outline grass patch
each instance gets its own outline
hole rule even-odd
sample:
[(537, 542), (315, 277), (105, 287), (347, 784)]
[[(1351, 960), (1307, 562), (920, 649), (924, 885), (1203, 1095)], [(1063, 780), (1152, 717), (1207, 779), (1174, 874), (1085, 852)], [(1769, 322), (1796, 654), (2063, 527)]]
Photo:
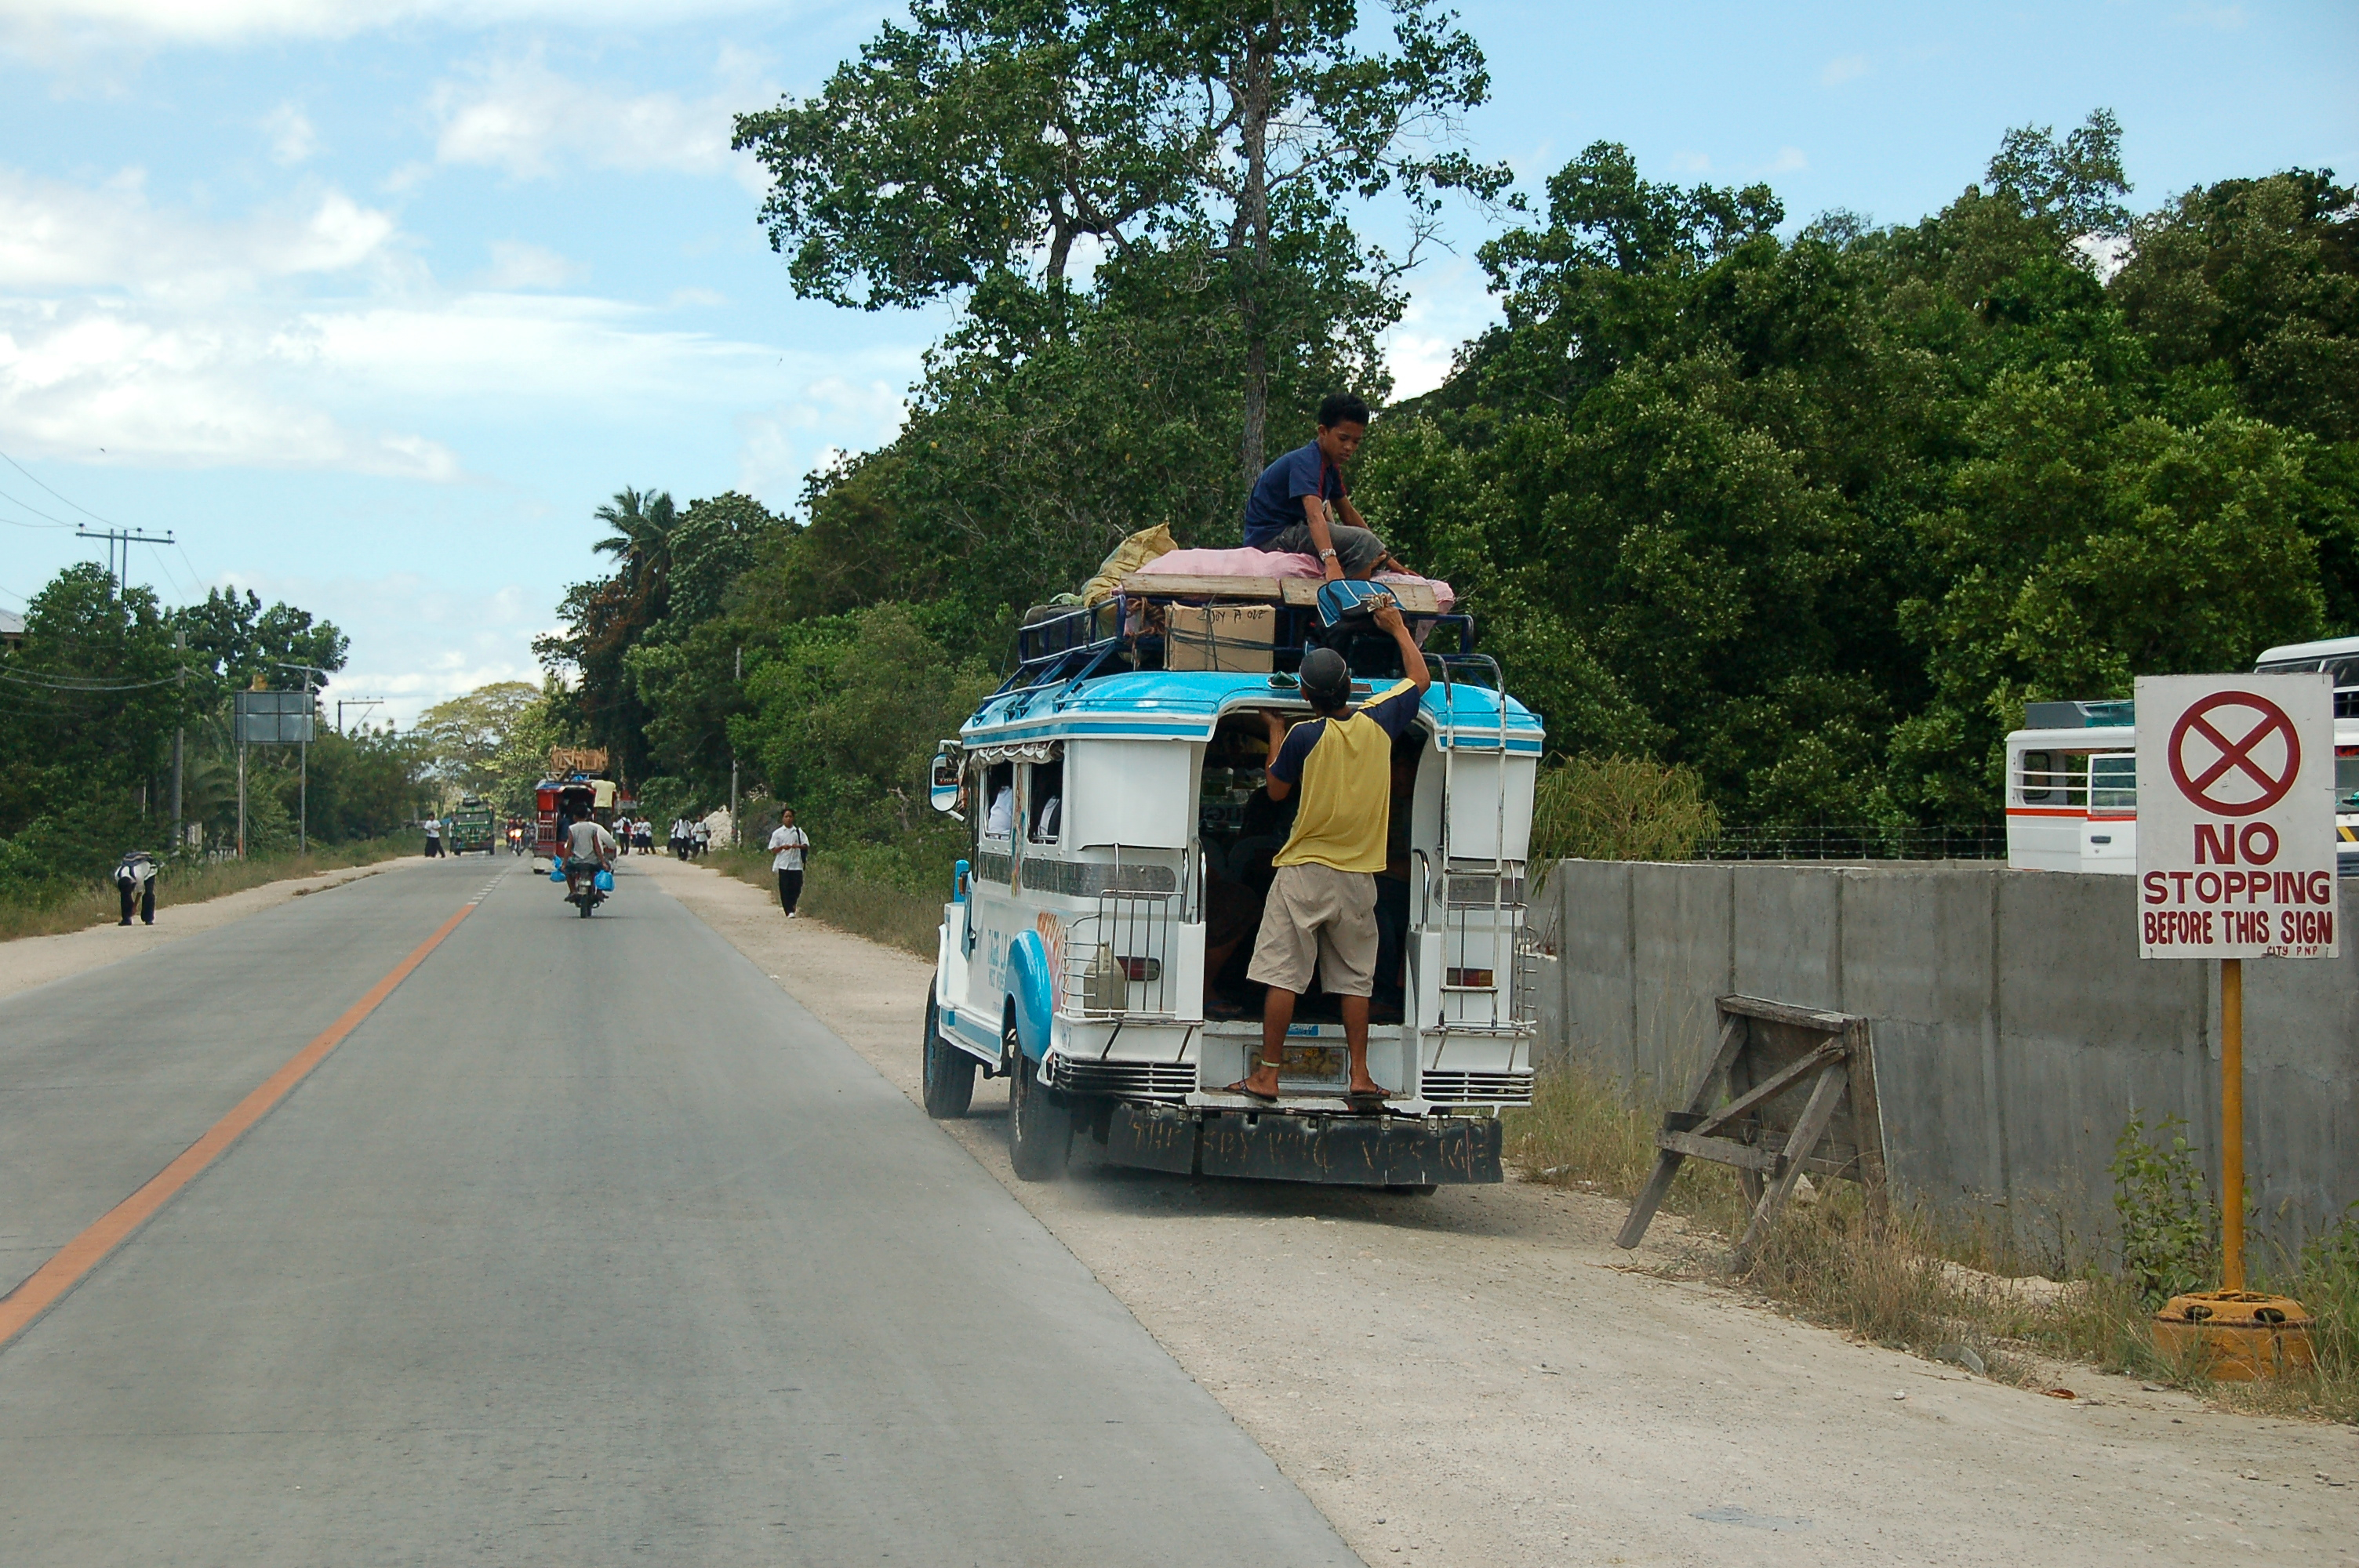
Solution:
[[(303, 877), (328, 871), (382, 862), (419, 850), (414, 835), (318, 847), (308, 853), (166, 865), (156, 881), (157, 911), (201, 903), (277, 881)], [(110, 880), (76, 889), (60, 897), (35, 902), (0, 901), (0, 940), (67, 933), (115, 923), (120, 919), (118, 892)]]
[[(945, 897), (911, 892), (892, 882), (868, 878), (814, 855), (799, 903), (799, 914), (929, 960), (935, 957)], [(707, 856), (712, 866), (775, 897), (777, 883), (767, 851), (715, 849)]]
[[(1788, 1206), (1741, 1277), (1728, 1274), (1725, 1248), (1743, 1228), (1747, 1212), (1733, 1170), (1690, 1159), (1683, 1164), (1664, 1206), (1708, 1244), (1678, 1265), (1758, 1292), (1794, 1314), (1889, 1347), (1951, 1359), (1956, 1346), (1972, 1351), (1993, 1378), (2027, 1386), (2043, 1385), (2048, 1362), (2070, 1361), (2188, 1389), (2237, 1410), (2359, 1422), (2359, 1205), (2337, 1226), (2255, 1281), (2299, 1299), (2315, 1316), (2316, 1375), (2270, 1383), (2219, 1385), (2155, 1352), (2140, 1283), (2118, 1266), (2085, 1261), (2069, 1278), (2011, 1281), (1981, 1271), (1992, 1256), (1986, 1234), (1950, 1231), (1921, 1212), (1897, 1212), (1885, 1223), (1873, 1222), (1853, 1184), (1833, 1182)], [(1631, 1106), (1614, 1085), (1577, 1067), (1543, 1074), (1530, 1106), (1506, 1113), (1508, 1158), (1529, 1178), (1619, 1199), (1633, 1196), (1653, 1168), (1658, 1112)]]

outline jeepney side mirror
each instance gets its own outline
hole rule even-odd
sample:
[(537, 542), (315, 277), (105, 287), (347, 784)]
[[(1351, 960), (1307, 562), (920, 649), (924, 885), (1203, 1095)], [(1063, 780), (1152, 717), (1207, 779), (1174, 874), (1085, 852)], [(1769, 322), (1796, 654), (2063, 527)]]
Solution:
[(962, 822), (966, 820), (959, 808), (962, 797), (963, 758), (959, 752), (946, 747), (935, 754), (930, 770), (930, 802), (934, 809)]

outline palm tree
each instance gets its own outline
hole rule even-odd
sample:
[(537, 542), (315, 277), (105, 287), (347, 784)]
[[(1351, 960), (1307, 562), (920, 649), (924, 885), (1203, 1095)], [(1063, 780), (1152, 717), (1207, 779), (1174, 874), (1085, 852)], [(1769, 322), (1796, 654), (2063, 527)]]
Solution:
[(593, 545), (593, 551), (616, 557), (618, 577), (628, 597), (660, 594), (669, 569), (669, 535), (679, 520), (674, 502), (668, 492), (642, 492), (627, 486), (593, 514), (613, 531)]

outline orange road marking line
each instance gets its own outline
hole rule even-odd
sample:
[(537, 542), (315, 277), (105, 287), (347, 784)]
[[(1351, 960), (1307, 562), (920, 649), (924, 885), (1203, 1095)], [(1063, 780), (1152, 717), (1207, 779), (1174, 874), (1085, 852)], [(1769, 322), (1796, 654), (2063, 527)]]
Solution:
[(5, 1346), (80, 1282), (134, 1232), (265, 1116), (398, 987), (477, 905), (473, 901), (464, 905), (341, 1016), (156, 1175), (68, 1243), (0, 1302), (0, 1348)]

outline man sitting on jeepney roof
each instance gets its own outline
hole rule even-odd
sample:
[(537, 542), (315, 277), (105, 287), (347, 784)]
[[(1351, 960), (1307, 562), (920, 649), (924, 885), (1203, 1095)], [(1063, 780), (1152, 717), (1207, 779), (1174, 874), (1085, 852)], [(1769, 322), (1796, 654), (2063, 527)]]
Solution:
[(1379, 951), (1375, 876), (1386, 864), (1394, 741), (1409, 729), (1431, 676), (1397, 605), (1380, 600), (1375, 622), (1394, 638), (1408, 676), (1356, 709), (1350, 707), (1351, 676), (1345, 661), (1331, 649), (1316, 649), (1303, 656), (1299, 687), (1316, 716), (1288, 729), (1282, 714), (1267, 712), (1271, 751), (1265, 790), (1277, 802), (1299, 789), (1301, 797), (1289, 838), (1273, 860), (1276, 868), (1247, 977), (1266, 985), (1262, 1050), (1251, 1074), (1228, 1089), (1266, 1102), (1277, 1099), (1285, 1042), (1299, 994), (1308, 990), (1314, 970), (1341, 1011), (1349, 1055), (1349, 1098), (1359, 1110), (1380, 1110), (1387, 1092), (1370, 1075), (1367, 1057), (1371, 989)]
[(1317, 439), (1269, 463), (1250, 492), (1244, 513), (1244, 545), (1262, 551), (1316, 556), (1327, 579), (1366, 579), (1381, 568), (1402, 569), (1353, 504), (1342, 471), (1364, 440), (1371, 415), (1367, 404), (1353, 394), (1327, 395), (1319, 408)]

